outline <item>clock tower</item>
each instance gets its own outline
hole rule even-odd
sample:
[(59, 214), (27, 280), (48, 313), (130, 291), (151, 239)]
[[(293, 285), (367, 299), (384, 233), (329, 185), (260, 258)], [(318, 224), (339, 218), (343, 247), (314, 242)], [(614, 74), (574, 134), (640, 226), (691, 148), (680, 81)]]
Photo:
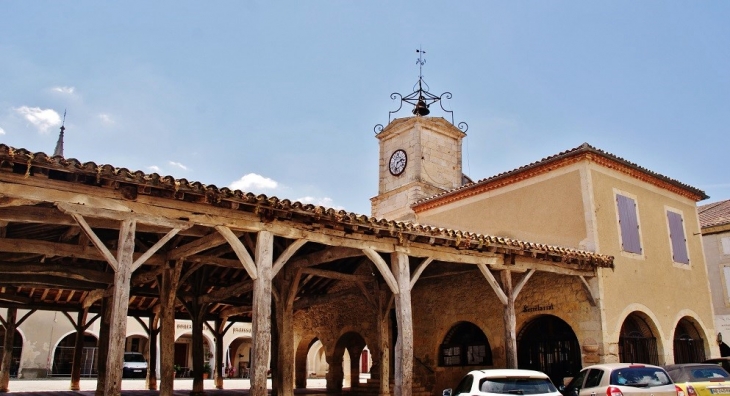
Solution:
[(419, 200), (462, 186), (462, 139), (467, 135), (442, 117), (415, 116), (406, 118), (395, 119), (377, 135), (379, 142), (379, 184), (378, 195), (371, 199), (372, 216), (379, 218), (403, 221), (415, 221), (415, 215), (410, 206)]

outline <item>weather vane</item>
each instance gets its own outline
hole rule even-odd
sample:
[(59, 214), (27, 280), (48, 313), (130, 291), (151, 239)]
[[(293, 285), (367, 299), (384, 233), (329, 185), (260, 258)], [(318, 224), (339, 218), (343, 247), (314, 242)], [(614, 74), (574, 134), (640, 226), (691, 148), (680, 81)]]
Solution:
[[(416, 117), (425, 116), (430, 114), (429, 106), (434, 103), (438, 102), (443, 111), (450, 114), (451, 118), (451, 123), (454, 124), (453, 111), (444, 109), (442, 99), (451, 99), (453, 95), (449, 92), (445, 92), (438, 96), (432, 94), (428, 91), (430, 88), (423, 78), (422, 68), (426, 61), (423, 56), (427, 52), (419, 47), (416, 51), (418, 55), (416, 62), (419, 66), (419, 77), (417, 83), (413, 86), (414, 92), (404, 96), (397, 92), (390, 95), (391, 99), (395, 100), (399, 99), (399, 107), (395, 110), (389, 112), (389, 123), (391, 122), (393, 114), (401, 110), (404, 101), (405, 102), (414, 106), (412, 112)], [(464, 122), (460, 122), (457, 127), (465, 133), (469, 126)], [(373, 128), (376, 134), (380, 133), (384, 128), (382, 124), (378, 124)]]

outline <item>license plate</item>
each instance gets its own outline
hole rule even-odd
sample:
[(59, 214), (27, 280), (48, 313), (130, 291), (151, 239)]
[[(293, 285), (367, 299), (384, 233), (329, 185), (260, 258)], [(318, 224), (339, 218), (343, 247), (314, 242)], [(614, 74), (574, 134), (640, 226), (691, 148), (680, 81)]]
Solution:
[[(140, 372), (141, 374), (142, 370), (140, 369), (135, 370), (133, 371), (137, 373), (138, 372)], [(730, 392), (724, 392), (726, 393), (730, 393)]]
[(711, 388), (711, 394), (730, 394), (730, 388), (724, 387), (726, 388)]

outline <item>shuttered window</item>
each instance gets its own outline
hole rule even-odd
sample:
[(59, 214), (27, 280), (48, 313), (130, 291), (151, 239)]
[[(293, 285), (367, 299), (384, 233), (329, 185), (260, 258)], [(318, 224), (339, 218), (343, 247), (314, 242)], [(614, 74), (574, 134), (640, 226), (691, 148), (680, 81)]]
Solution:
[(642, 252), (637, 213), (636, 201), (629, 197), (618, 194), (616, 195), (620, 226), (622, 247), (623, 251), (637, 254), (641, 254)]
[(667, 210), (667, 216), (670, 236), (673, 259), (674, 262), (678, 263), (689, 264), (689, 260), (684, 229), (683, 224), (683, 220), (681, 214)]

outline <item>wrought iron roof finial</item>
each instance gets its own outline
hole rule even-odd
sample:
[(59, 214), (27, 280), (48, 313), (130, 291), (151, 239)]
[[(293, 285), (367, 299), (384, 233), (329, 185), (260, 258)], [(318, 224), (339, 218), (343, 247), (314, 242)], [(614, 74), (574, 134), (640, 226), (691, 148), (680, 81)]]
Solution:
[[(422, 69), (427, 60), (422, 56), (427, 52), (420, 48), (415, 50), (419, 55), (416, 62), (419, 66), (419, 75), (417, 83), (413, 87), (414, 91), (408, 95), (404, 96), (396, 92), (390, 95), (391, 99), (395, 100), (399, 99), (399, 107), (395, 110), (389, 112), (389, 123), (391, 122), (393, 114), (401, 110), (404, 102), (413, 105), (412, 113), (418, 117), (430, 114), (429, 106), (438, 101), (442, 110), (451, 115), (451, 123), (454, 124), (453, 111), (444, 109), (442, 99), (451, 99), (453, 95), (449, 92), (445, 92), (438, 96), (432, 94), (428, 91), (430, 88), (423, 78)], [(460, 122), (457, 127), (465, 133), (469, 126), (464, 122)], [(378, 124), (373, 128), (376, 134), (383, 130), (383, 125)]]

